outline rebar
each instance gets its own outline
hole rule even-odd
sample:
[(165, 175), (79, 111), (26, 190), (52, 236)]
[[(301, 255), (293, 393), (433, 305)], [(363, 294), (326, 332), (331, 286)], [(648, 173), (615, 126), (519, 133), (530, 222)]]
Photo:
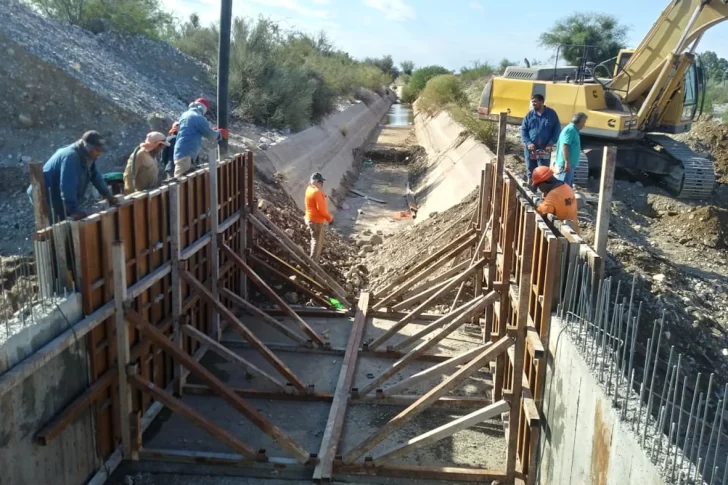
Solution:
[[(710, 455), (710, 451), (716, 429), (718, 426), (718, 422), (719, 418), (722, 425), (722, 416), (719, 410), (723, 408), (724, 399), (718, 401), (711, 430), (710, 436), (708, 442), (708, 446), (706, 450), (706, 457), (704, 466), (702, 474), (704, 479), (706, 478), (706, 469), (710, 463), (709, 457)], [(716, 446), (716, 455), (719, 449)], [(716, 438), (717, 438), (719, 442), (719, 434)]]
[(693, 394), (689, 417), (686, 429), (685, 438), (683, 444), (683, 453), (681, 458), (680, 469), (682, 470), (684, 463), (685, 455), (690, 453), (687, 446), (688, 439), (689, 437), (693, 419), (693, 413), (697, 411), (695, 409), (696, 403), (696, 399), (698, 395), (698, 391), (702, 375), (701, 373), (698, 373), (696, 381), (695, 390)]
[[(675, 419), (675, 414), (678, 395), (679, 381), (680, 374), (681, 368), (682, 354), (678, 354), (678, 360), (676, 372), (675, 381), (674, 392), (672, 400), (672, 407), (670, 417), (670, 422), (673, 422)], [(682, 408), (680, 408), (680, 413), (682, 412)]]
[(635, 372), (633, 368), (630, 373), (630, 377), (628, 386), (629, 386), (625, 393), (623, 406), (622, 413), (622, 420), (626, 420), (627, 416), (627, 412), (629, 404), (629, 397), (632, 393), (634, 382), (634, 376)]
[(647, 351), (645, 367), (644, 366), (645, 371), (643, 374), (643, 378), (640, 385), (639, 406), (637, 416), (637, 421), (636, 432), (639, 434), (641, 424), (641, 420), (643, 403), (646, 378), (649, 369), (651, 353), (652, 343), (652, 339), (648, 337), (647, 344)]
[(642, 443), (644, 446), (649, 417), (652, 411), (653, 398), (654, 394), (653, 395), (656, 374), (659, 361), (659, 354), (665, 317), (665, 309), (663, 311), (659, 326), (659, 331), (657, 337), (657, 341), (655, 349), (655, 356), (648, 394), (647, 409), (646, 414), (645, 427), (643, 431)]
[(698, 406), (696, 410), (695, 423), (695, 427), (693, 431), (693, 435), (691, 441), (691, 449), (689, 467), (688, 474), (689, 476), (693, 464), (696, 464), (697, 455), (698, 439), (698, 427), (702, 425), (700, 425), (700, 417), (699, 419), (700, 412), (704, 403), (704, 394), (700, 392)]
[(670, 426), (670, 433), (668, 437), (668, 444), (667, 449), (665, 455), (665, 459), (663, 465), (663, 469), (667, 470), (667, 469), (669, 465), (669, 459), (671, 455), (670, 450), (672, 439), (674, 436), (676, 424), (673, 421)]
[[(683, 380), (683, 384), (681, 393), (680, 408), (678, 419), (677, 433), (675, 439), (675, 458), (673, 462), (672, 475), (674, 476), (677, 463), (677, 451), (679, 447), (679, 440), (680, 432), (682, 428), (682, 423), (685, 405), (685, 401), (687, 393), (687, 375)], [(685, 442), (683, 445), (683, 457), (685, 450)]]
[[(619, 397), (618, 387), (621, 381), (621, 370), (619, 367), (621, 353), (623, 353), (623, 350), (622, 329), (624, 310), (624, 306), (626, 303), (626, 297), (624, 303), (619, 305), (616, 309), (619, 311), (618, 320), (618, 327), (615, 342), (615, 349), (613, 353), (613, 358), (611, 367), (615, 369), (614, 390), (614, 403), (617, 404)], [(612, 373), (610, 369), (610, 384), (611, 382), (611, 375)]]
[[(673, 364), (674, 354), (674, 345), (670, 347), (670, 352), (668, 362), (668, 371), (665, 380), (663, 384), (663, 389), (660, 395), (660, 399), (658, 407), (659, 410), (665, 403), (665, 398), (668, 391), (668, 387), (671, 383), (672, 379), (672, 373), (675, 369)], [(659, 432), (662, 433), (662, 429), (655, 425), (655, 432)]]
[[(716, 446), (715, 452), (712, 464), (715, 465), (718, 459), (718, 455), (720, 448), (720, 444), (722, 436), (723, 422), (724, 421), (723, 417), (725, 412), (726, 400), (728, 400), (728, 384), (726, 384), (724, 391), (722, 405), (719, 413), (716, 414), (719, 416), (719, 425), (717, 433), (717, 437)], [(713, 484), (713, 480), (716, 474), (711, 475), (711, 485)], [(728, 468), (728, 463), (724, 463), (724, 467)]]
[[(655, 465), (659, 461), (657, 447), (658, 441), (658, 437), (661, 437), (661, 433), (660, 435), (655, 434), (652, 441), (652, 460)], [(664, 418), (665, 412), (665, 407), (663, 406), (658, 413), (658, 417), (657, 422), (662, 423)]]
[(700, 440), (698, 444), (698, 456), (700, 457), (702, 454), (702, 447), (704, 438), (705, 428), (708, 416), (710, 397), (712, 393), (712, 388), (714, 380), (714, 373), (710, 374), (708, 389), (705, 398), (705, 405), (703, 418), (700, 436)]

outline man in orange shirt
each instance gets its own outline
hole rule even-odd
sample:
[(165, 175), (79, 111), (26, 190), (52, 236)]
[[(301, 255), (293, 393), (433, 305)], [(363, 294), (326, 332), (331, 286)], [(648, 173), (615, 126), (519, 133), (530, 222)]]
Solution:
[(315, 262), (319, 262), (322, 253), (324, 240), (324, 222), (333, 223), (333, 218), (329, 213), (327, 208), (326, 197), (323, 191), (323, 184), (325, 180), (321, 174), (317, 172), (311, 175), (310, 183), (305, 194), (305, 220), (311, 236), (311, 241), (310, 256)]
[(544, 194), (545, 198), (536, 208), (537, 212), (542, 215), (553, 214), (559, 219), (563, 221), (570, 221), (572, 227), (577, 234), (579, 234), (577, 203), (573, 189), (568, 185), (555, 177), (553, 172), (548, 166), (542, 166), (535, 168), (532, 174), (533, 184)]

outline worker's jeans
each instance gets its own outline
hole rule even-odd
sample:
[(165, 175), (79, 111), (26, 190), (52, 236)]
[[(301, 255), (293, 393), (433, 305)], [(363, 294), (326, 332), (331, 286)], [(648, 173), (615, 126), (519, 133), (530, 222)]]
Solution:
[(324, 241), (324, 223), (317, 223), (306, 220), (306, 224), (309, 230), (311, 239), (310, 252), (310, 256), (314, 261), (318, 263), (322, 253)]
[(174, 165), (174, 177), (176, 178), (184, 175), (189, 172), (192, 168), (192, 159), (189, 155), (188, 157), (184, 157), (178, 160), (175, 160)]
[[(547, 166), (550, 164), (550, 160), (532, 159), (530, 158), (531, 152), (526, 147), (524, 150), (524, 157), (526, 166), (527, 178), (527, 183), (532, 186), (532, 178), (531, 180), (532, 172), (539, 166)], [(542, 148), (536, 147), (537, 150)]]

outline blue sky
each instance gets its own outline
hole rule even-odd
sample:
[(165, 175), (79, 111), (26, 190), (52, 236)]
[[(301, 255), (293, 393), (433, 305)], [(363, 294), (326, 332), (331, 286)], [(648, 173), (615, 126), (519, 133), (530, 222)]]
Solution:
[[(257, 17), (261, 15), (280, 21), (283, 25), (313, 33), (324, 30), (337, 46), (357, 58), (391, 54), (396, 62), (411, 60), (417, 65), (439, 64), (451, 69), (457, 69), (478, 60), (496, 62), (505, 57), (520, 63), (524, 57), (546, 61), (554, 54), (537, 46), (538, 35), (552, 25), (556, 20), (577, 10), (584, 11), (576, 1), (521, 0), (500, 1), (490, 0), (233, 0), (234, 16)], [(629, 18), (623, 21), (630, 29), (630, 46), (636, 46), (670, 0), (612, 0), (602, 3), (597, 12), (618, 15), (629, 11)], [(196, 11), (204, 22), (213, 22), (219, 19), (219, 0), (162, 0), (181, 19)], [(715, 27), (703, 37), (699, 50), (715, 50), (719, 56), (728, 58), (728, 22)]]

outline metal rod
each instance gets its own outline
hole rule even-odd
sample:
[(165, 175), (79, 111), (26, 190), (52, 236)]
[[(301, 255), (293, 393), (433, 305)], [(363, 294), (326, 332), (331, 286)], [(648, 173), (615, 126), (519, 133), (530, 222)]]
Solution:
[(668, 439), (668, 443), (664, 461), (663, 466), (663, 467), (666, 471), (669, 465), (669, 459), (671, 455), (670, 450), (672, 440), (674, 436), (676, 425), (673, 421), (670, 427), (670, 433)]
[(704, 401), (704, 394), (700, 392), (698, 406), (696, 409), (695, 423), (695, 427), (693, 431), (693, 435), (691, 441), (691, 450), (689, 467), (688, 472), (689, 476), (693, 465), (696, 464), (697, 454), (697, 450), (698, 428), (700, 425), (700, 421), (699, 417)]
[(712, 392), (712, 388), (714, 380), (714, 373), (711, 373), (709, 380), (708, 388), (705, 399), (705, 406), (704, 410), (703, 423), (701, 428), (700, 439), (698, 446), (698, 456), (700, 457), (702, 454), (702, 447), (704, 438), (705, 430), (705, 426), (707, 422), (709, 407), (710, 399)]
[(643, 406), (644, 392), (646, 385), (646, 376), (648, 372), (650, 363), (651, 352), (652, 344), (652, 339), (648, 337), (647, 344), (647, 353), (645, 366), (645, 370), (642, 381), (640, 385), (639, 406), (637, 416), (637, 421), (636, 432), (639, 434), (641, 423), (642, 408)]
[(672, 407), (670, 415), (670, 422), (674, 422), (675, 418), (676, 405), (678, 396), (679, 380), (681, 368), (682, 354), (679, 354), (678, 357), (677, 367), (676, 371), (675, 380), (674, 392), (672, 400)]
[(685, 402), (687, 391), (687, 375), (683, 380), (682, 393), (681, 391), (680, 410), (678, 420), (677, 433), (675, 437), (675, 458), (673, 462), (672, 471), (672, 475), (674, 476), (677, 463), (677, 451), (679, 447), (679, 439), (680, 431), (682, 427), (683, 415), (683, 411), (685, 406)]
[[(689, 451), (687, 445), (693, 420), (693, 413), (695, 412), (696, 400), (698, 395), (698, 391), (702, 374), (698, 373), (696, 381), (695, 390), (694, 389), (691, 405), (690, 412), (686, 429), (685, 438), (683, 444), (683, 452), (680, 465), (680, 470), (682, 470), (684, 465), (685, 455), (689, 455), (690, 449)], [(687, 382), (687, 377), (684, 381)], [(682, 412), (681, 415), (682, 418)]]
[[(668, 388), (671, 383), (672, 379), (672, 372), (674, 372), (674, 367), (673, 363), (674, 355), (674, 345), (670, 347), (670, 352), (668, 362), (668, 372), (666, 378), (664, 382), (662, 391), (660, 395), (660, 399), (658, 409), (662, 407), (665, 402), (666, 393), (668, 392)], [(655, 432), (659, 431), (657, 425), (655, 428)], [(661, 434), (663, 429), (660, 429)]]
[(632, 393), (634, 382), (634, 369), (632, 369), (630, 373), (629, 386), (625, 393), (623, 406), (622, 413), (622, 419), (625, 420), (627, 416), (627, 411), (629, 403), (629, 397)]
[(655, 356), (648, 394), (648, 398), (646, 416), (645, 427), (643, 431), (642, 443), (644, 444), (646, 437), (646, 432), (648, 425), (648, 420), (652, 411), (653, 397), (653, 393), (659, 358), (659, 354), (665, 317), (665, 311), (664, 309), (660, 321), (655, 350)]
[[(719, 410), (723, 408), (724, 398), (723, 400), (719, 400), (716, 409), (714, 416), (713, 424), (711, 430), (710, 437), (708, 441), (708, 446), (706, 450), (706, 457), (704, 466), (703, 471), (703, 476), (704, 480), (707, 476), (706, 473), (706, 469), (710, 463), (709, 459), (711, 446), (718, 424), (719, 417), (722, 424), (722, 416)], [(715, 438), (719, 439), (719, 435)], [(716, 447), (716, 455), (718, 450)]]

